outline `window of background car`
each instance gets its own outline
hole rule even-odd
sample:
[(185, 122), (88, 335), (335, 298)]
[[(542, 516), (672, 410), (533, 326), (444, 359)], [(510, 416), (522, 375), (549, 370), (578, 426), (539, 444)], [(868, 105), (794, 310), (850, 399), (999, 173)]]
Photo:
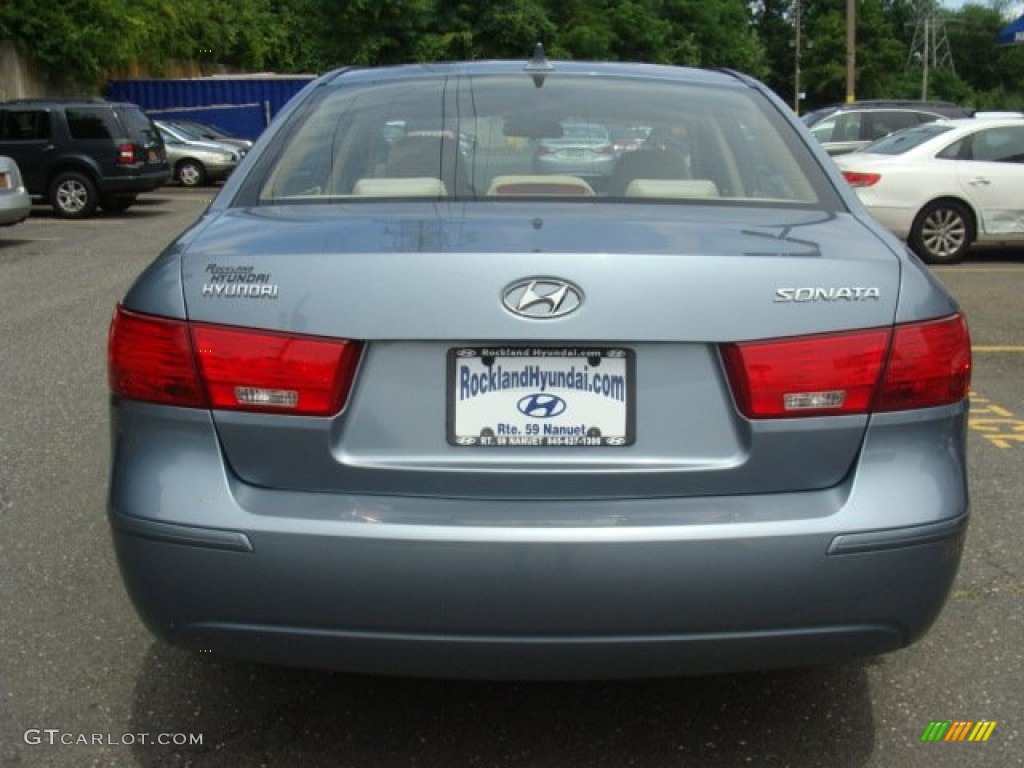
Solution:
[(69, 132), (74, 139), (112, 139), (121, 132), (111, 109), (81, 107), (65, 109)]
[(132, 136), (143, 135), (151, 139), (156, 139), (158, 134), (154, 125), (148, 116), (139, 109), (130, 107), (118, 107), (116, 110), (118, 117), (124, 127)]
[(906, 111), (879, 111), (865, 114), (866, 128), (864, 134), (864, 138), (871, 140), (879, 139), (900, 130), (918, 125), (925, 120), (923, 115), (920, 120), (917, 113)]
[[(697, 199), (704, 204), (719, 199), (839, 207), (830, 183), (798, 134), (771, 103), (751, 88), (707, 88), (699, 85), (622, 79), (548, 75), (538, 88), (530, 77), (496, 75), (447, 80), (415, 79), (387, 84), (347, 84), (319, 89), (282, 130), (242, 190), (237, 203), (250, 204), (427, 197), (506, 200), (532, 196), (627, 200), (633, 197), (678, 202)], [(632, 136), (629, 142), (613, 141), (612, 136)]]
[(838, 142), (859, 141), (861, 137), (861, 112), (844, 112), (815, 124), (812, 129), (812, 133), (819, 142)]
[(50, 135), (50, 120), (48, 112), (44, 110), (25, 110), (13, 109), (0, 112), (0, 139), (11, 141), (25, 141), (47, 139)]
[[(951, 126), (940, 123), (928, 123), (923, 125), (905, 130), (878, 140), (863, 149), (863, 153), (894, 155), (902, 154), (945, 132), (952, 130)], [(939, 156), (946, 156), (945, 151)]]
[(988, 129), (976, 133), (972, 136), (970, 159), (977, 161), (1013, 163), (1024, 163), (1024, 126), (1008, 126)]

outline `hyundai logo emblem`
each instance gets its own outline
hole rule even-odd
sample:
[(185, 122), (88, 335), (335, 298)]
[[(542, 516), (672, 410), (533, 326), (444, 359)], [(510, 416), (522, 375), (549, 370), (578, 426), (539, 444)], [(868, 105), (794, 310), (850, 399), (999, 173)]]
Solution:
[(533, 319), (551, 319), (565, 316), (579, 308), (583, 300), (583, 293), (578, 287), (567, 281), (556, 278), (536, 277), (523, 279), (512, 284), (504, 290), (502, 301), (506, 309), (521, 317)]
[(561, 398), (555, 395), (540, 393), (523, 396), (517, 403), (517, 409), (526, 417), (543, 419), (552, 418), (565, 412), (567, 408), (566, 402)]

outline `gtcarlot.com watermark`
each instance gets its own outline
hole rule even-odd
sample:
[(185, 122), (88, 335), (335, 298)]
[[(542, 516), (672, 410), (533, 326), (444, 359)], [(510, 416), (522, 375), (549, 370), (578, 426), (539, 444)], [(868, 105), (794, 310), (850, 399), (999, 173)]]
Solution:
[(147, 732), (133, 733), (78, 733), (48, 728), (44, 729), (29, 729), (24, 732), (23, 737), (24, 742), (29, 745), (71, 745), (120, 746), (147, 745), (170, 746), (201, 746), (203, 742), (203, 734), (187, 733), (151, 733)]

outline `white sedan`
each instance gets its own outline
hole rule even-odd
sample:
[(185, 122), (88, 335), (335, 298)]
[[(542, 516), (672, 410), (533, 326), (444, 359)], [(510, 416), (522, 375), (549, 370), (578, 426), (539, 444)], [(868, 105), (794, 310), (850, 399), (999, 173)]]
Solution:
[(972, 244), (1024, 244), (1024, 118), (960, 119), (922, 125), (890, 135), (857, 152), (833, 158), (870, 212), (895, 235), (904, 239), (921, 258), (931, 263), (956, 263)]

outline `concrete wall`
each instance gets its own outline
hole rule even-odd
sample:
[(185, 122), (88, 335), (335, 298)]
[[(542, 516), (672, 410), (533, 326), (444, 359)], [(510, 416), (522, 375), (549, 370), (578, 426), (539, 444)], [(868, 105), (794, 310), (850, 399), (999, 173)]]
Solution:
[[(65, 96), (103, 96), (102, 92), (96, 88), (79, 84), (68, 78), (52, 78), (45, 75), (42, 68), (33, 63), (30, 56), (17, 48), (13, 42), (0, 40), (0, 101), (22, 98), (41, 98)], [(201, 64), (195, 61), (170, 61), (164, 66), (158, 76), (172, 78), (187, 78), (232, 72), (231, 68), (210, 64)], [(145, 63), (133, 63), (110, 73), (110, 79), (147, 78), (156, 76)]]
[(10, 41), (0, 41), (0, 101), (21, 98), (40, 98), (58, 96), (96, 95), (68, 79), (62, 80), (53, 80), (46, 77), (41, 68), (33, 64), (29, 57), (22, 52)]

